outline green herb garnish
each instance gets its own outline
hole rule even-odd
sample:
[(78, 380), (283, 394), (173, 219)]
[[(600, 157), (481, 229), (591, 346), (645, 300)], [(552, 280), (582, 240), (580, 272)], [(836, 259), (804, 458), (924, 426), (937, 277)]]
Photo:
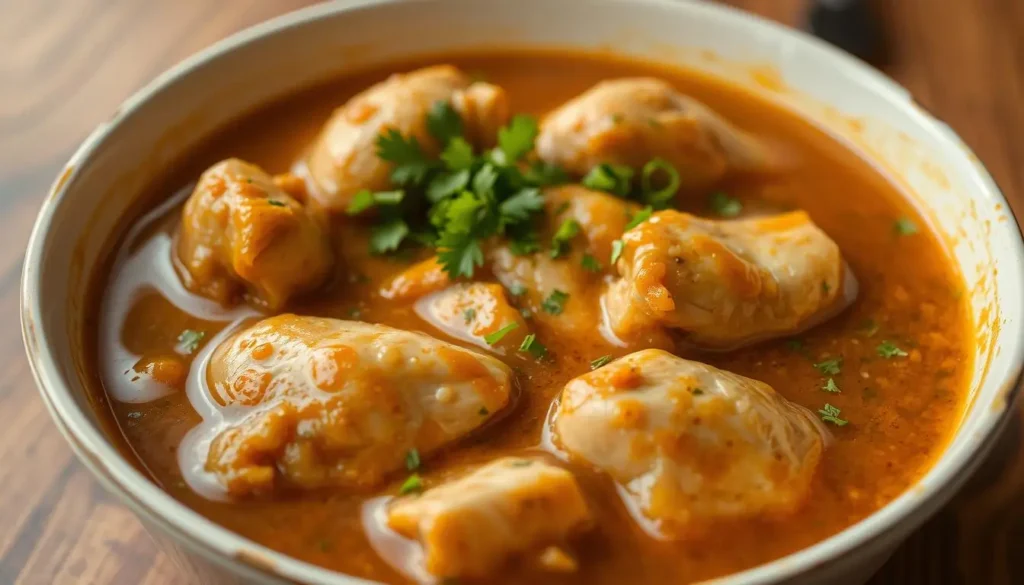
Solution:
[[(656, 157), (644, 165), (641, 174), (642, 200), (655, 209), (663, 209), (669, 206), (680, 186), (681, 182), (679, 173), (669, 162)], [(659, 188), (654, 187), (655, 176), (660, 173), (667, 177), (664, 187)]]
[(569, 294), (556, 289), (552, 291), (549, 295), (541, 304), (541, 308), (546, 312), (553, 315), (559, 315), (563, 312), (565, 302), (569, 299)]
[(614, 266), (619, 258), (620, 258), (624, 247), (624, 243), (622, 239), (617, 239), (612, 242), (612, 250), (610, 259), (610, 263)]
[(396, 218), (374, 226), (371, 232), (370, 243), (370, 249), (373, 254), (385, 254), (397, 250), (410, 231), (408, 226), (404, 220), (400, 218)]
[(536, 335), (532, 333), (526, 336), (520, 346), (518, 351), (529, 353), (538, 358), (544, 357), (547, 353), (547, 349), (543, 344), (536, 340)]
[(595, 359), (590, 362), (591, 370), (595, 370), (609, 363), (612, 359), (612, 355), (605, 355)]
[(628, 166), (604, 163), (593, 168), (581, 181), (582, 185), (590, 189), (608, 192), (625, 198), (631, 189), (634, 170)]
[(423, 487), (422, 480), (418, 474), (413, 473), (403, 482), (399, 489), (399, 495), (405, 495), (422, 491)]
[(475, 317), (477, 311), (473, 308), (468, 308), (463, 311), (464, 320), (467, 325), (471, 323)]
[(509, 333), (519, 327), (518, 323), (512, 322), (493, 332), (484, 336), (484, 339), (487, 344), (492, 346), (497, 343)]
[(589, 253), (585, 253), (581, 260), (581, 264), (584, 269), (591, 272), (599, 272), (603, 269), (600, 263), (594, 256)]
[(889, 341), (884, 341), (876, 347), (879, 356), (888, 359), (895, 357), (904, 357), (908, 355), (908, 353)]
[(272, 199), (268, 199), (268, 204), (272, 206), (279, 207), (285, 207), (286, 203), (283, 202), (278, 200)]
[(894, 231), (897, 235), (906, 236), (918, 233), (918, 229), (915, 223), (908, 218), (899, 218), (894, 223)]
[(739, 215), (743, 209), (742, 203), (737, 199), (730, 197), (724, 193), (720, 192), (716, 192), (711, 195), (708, 202), (708, 206), (712, 213), (721, 217), (731, 218)]
[(364, 189), (355, 194), (347, 207), (345, 211), (347, 215), (356, 215), (377, 205), (396, 205), (401, 202), (404, 196), (404, 190), (374, 192)]
[(580, 224), (574, 219), (569, 218), (563, 221), (552, 238), (551, 258), (558, 258), (568, 253), (570, 241), (581, 232)]
[(177, 340), (181, 346), (181, 349), (187, 354), (193, 354), (199, 347), (201, 342), (205, 336), (205, 332), (187, 329), (180, 333)]
[(836, 407), (826, 403), (823, 408), (818, 411), (820, 416), (823, 421), (832, 423), (838, 426), (845, 426), (849, 421), (839, 418), (841, 410)]
[(648, 206), (635, 213), (625, 227), (627, 231), (639, 225), (650, 218), (653, 212), (652, 206)]
[(421, 465), (421, 461), (419, 453), (417, 449), (413, 448), (406, 453), (405, 461), (406, 469), (410, 471), (414, 471), (418, 469)]
[(843, 361), (842, 357), (826, 360), (818, 363), (812, 365), (824, 375), (829, 376), (838, 375), (840, 372)]
[(840, 393), (840, 390), (836, 384), (833, 378), (830, 377), (825, 384), (821, 389), (826, 392), (833, 393)]

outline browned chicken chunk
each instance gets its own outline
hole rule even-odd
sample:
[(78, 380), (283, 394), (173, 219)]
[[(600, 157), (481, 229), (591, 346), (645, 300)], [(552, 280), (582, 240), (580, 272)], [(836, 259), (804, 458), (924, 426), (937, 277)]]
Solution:
[(701, 103), (678, 92), (668, 83), (654, 78), (624, 78), (603, 81), (549, 114), (543, 122), (536, 146), (539, 156), (546, 161), (557, 164), (578, 175), (583, 175), (602, 163), (622, 164), (638, 169), (655, 157), (664, 159), (679, 171), (683, 190), (708, 187), (731, 172), (746, 172), (768, 168), (769, 157), (761, 145)]
[(279, 310), (294, 295), (311, 290), (323, 283), (331, 271), (334, 259), (324, 223), (305, 204), (305, 192), (301, 182), (288, 175), (273, 178), (260, 168), (237, 159), (228, 159), (215, 165), (203, 173), (183, 210), (176, 248), (179, 271), (187, 288), (224, 304), (234, 302), (243, 292), (252, 301), (271, 310)]
[(512, 557), (530, 552), (539, 554), (587, 528), (591, 523), (590, 512), (575, 479), (568, 471), (541, 461), (521, 458), (503, 458), (486, 465), (464, 477), (428, 491), (422, 495), (402, 498), (391, 504), (387, 521), (391, 529), (406, 537), (418, 540), (423, 547), (425, 568), (430, 574), (444, 578), (472, 577), (483, 578), (493, 574)]
[(376, 148), (377, 137), (390, 129), (414, 138), (428, 155), (437, 155), (442, 147), (428, 131), (427, 115), (437, 102), (448, 102), (461, 117), (465, 136), (477, 147), (490, 147), (496, 139), (497, 131), (509, 118), (509, 105), (504, 90), (491, 84), (476, 82), (455, 67), (448, 65), (438, 65), (402, 74), (396, 74), (360, 93), (336, 110), (324, 127), (305, 161), (309, 173), (317, 186), (315, 195), (320, 204), (332, 211), (343, 211), (356, 193), (363, 189), (384, 190), (391, 186), (391, 165), (377, 157)]

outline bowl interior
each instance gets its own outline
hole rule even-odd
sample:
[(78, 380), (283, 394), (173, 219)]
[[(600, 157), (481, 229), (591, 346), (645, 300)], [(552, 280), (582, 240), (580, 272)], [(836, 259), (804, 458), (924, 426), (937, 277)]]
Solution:
[(284, 576), (311, 583), (357, 582), (285, 558), (224, 531), (177, 504), (120, 458), (104, 435), (85, 388), (90, 382), (91, 341), (82, 338), (93, 309), (88, 292), (114, 238), (121, 234), (125, 216), (139, 212), (139, 201), (149, 181), (224, 124), (262, 104), (344, 72), (412, 55), (484, 47), (572, 47), (678, 64), (730, 78), (787, 107), (794, 108), (862, 152), (898, 182), (944, 237), (962, 272), (971, 303), (978, 340), (969, 406), (948, 451), (919, 485), (865, 521), (816, 546), (736, 577), (741, 582), (762, 582), (799, 574), (884, 530), (905, 535), (925, 518), (920, 512), (936, 508), (951, 484), (957, 483), (1001, 419), (1020, 372), (1024, 252), (1014, 217), (983, 167), (950, 129), (920, 110), (902, 88), (863, 65), (814, 40), (729, 9), (698, 3), (652, 0), (626, 0), (479, 2), (471, 0), (427, 0), (416, 2), (339, 2), (311, 8), (244, 31), (170, 70), (124, 104), (77, 152), (45, 203), (31, 241), (24, 275), (23, 324), (31, 361), (53, 411), (93, 468), (130, 495), (137, 509), (173, 533), (195, 533), (209, 556), (259, 550)]

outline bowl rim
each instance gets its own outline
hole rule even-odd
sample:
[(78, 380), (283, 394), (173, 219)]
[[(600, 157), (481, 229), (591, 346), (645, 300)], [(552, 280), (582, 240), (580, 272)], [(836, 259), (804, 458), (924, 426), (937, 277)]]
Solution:
[[(45, 329), (36, 325), (44, 311), (37, 292), (41, 287), (45, 244), (51, 235), (51, 223), (80, 170), (124, 119), (142, 104), (196, 68), (259, 39), (325, 17), (388, 5), (445, 0), (335, 0), (280, 15), (232, 34), (170, 67), (124, 101), (110, 120), (97, 126), (71, 156), (42, 204), (28, 242), (21, 282), (21, 326), (29, 364), (44, 402), (59, 429), (86, 467), (136, 513), (175, 537), (176, 542), (216, 563), (307, 583), (346, 585), (374, 582), (328, 570), (275, 551), (218, 525), (173, 498), (129, 462), (72, 398), (70, 387), (62, 381)], [(1003, 405), (974, 405), (985, 408), (975, 442), (950, 456), (949, 445), (916, 484), (870, 515), (828, 538), (773, 561), (712, 580), (717, 583), (770, 583), (798, 576), (853, 552), (880, 551), (891, 545), (879, 537), (902, 521), (920, 524), (950, 498), (977, 467), (1009, 418), (1024, 375), (1024, 343), (1011, 358), (1011, 370), (1003, 379), (984, 382), (1002, 386)], [(791, 39), (803, 50), (819, 51), (860, 85), (899, 106), (936, 140), (948, 142), (962, 150), (985, 193), (970, 198), (986, 198), (1003, 205), (1014, 226), (994, 225), (993, 229), (1006, 229), (1013, 244), (1007, 253), (1024, 266), (1024, 238), (1011, 206), (984, 166), (953, 130), (914, 103), (907, 89), (859, 60), (807, 34), (728, 6), (695, 1), (661, 0), (571, 0), (581, 6), (597, 1), (605, 4), (658, 6), (697, 13), (706, 18), (727, 21), (733, 26)]]

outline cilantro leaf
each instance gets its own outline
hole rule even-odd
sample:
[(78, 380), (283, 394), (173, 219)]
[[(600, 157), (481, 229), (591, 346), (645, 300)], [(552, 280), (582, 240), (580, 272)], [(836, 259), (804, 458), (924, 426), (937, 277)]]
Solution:
[(864, 336), (868, 337), (872, 337), (879, 331), (880, 327), (878, 323), (874, 319), (868, 318), (862, 324), (860, 329)]
[(840, 373), (843, 361), (842, 356), (838, 358), (832, 359), (813, 364), (813, 367), (819, 370), (823, 375), (830, 376), (836, 375)]
[(541, 304), (541, 308), (546, 312), (552, 315), (559, 315), (563, 312), (565, 303), (569, 298), (569, 294), (559, 290), (555, 289), (549, 295)]
[(512, 118), (508, 125), (498, 130), (498, 146), (501, 157), (500, 163), (504, 165), (511, 165), (520, 159), (532, 150), (538, 131), (537, 121), (530, 115), (518, 114)]
[(518, 323), (512, 322), (495, 331), (484, 336), (484, 340), (487, 344), (492, 346), (497, 343), (509, 333), (513, 331), (519, 327)]
[(529, 230), (509, 234), (509, 249), (514, 255), (523, 256), (538, 252), (541, 248), (536, 231), (531, 229)]
[(585, 253), (581, 260), (581, 264), (584, 269), (591, 272), (599, 272), (603, 269), (600, 263), (594, 256), (589, 253)]
[(904, 357), (908, 355), (908, 353), (889, 341), (884, 341), (876, 347), (879, 356), (888, 359), (895, 357)]
[(624, 229), (629, 230), (648, 220), (651, 216), (653, 212), (653, 208), (651, 206), (647, 206), (634, 214)]
[(505, 223), (515, 223), (524, 222), (529, 219), (531, 214), (535, 213), (543, 209), (544, 203), (544, 199), (537, 188), (524, 188), (514, 194), (500, 204), (499, 208), (502, 218)]
[(820, 416), (823, 421), (832, 423), (838, 426), (845, 426), (849, 421), (839, 418), (842, 410), (830, 404), (826, 403), (823, 408), (818, 411)]
[(730, 197), (724, 193), (720, 192), (716, 192), (711, 195), (708, 202), (709, 209), (716, 215), (729, 218), (738, 216), (743, 211), (743, 204), (737, 199)]
[(544, 161), (537, 160), (532, 162), (524, 174), (524, 180), (529, 184), (539, 186), (546, 186), (563, 184), (569, 181), (569, 177), (561, 167)]
[[(654, 158), (644, 165), (641, 174), (641, 180), (642, 198), (647, 204), (655, 209), (663, 209), (669, 206), (681, 184), (680, 174), (670, 163), (660, 158)], [(654, 177), (660, 172), (666, 175), (667, 180), (664, 186), (660, 188), (654, 188)]]
[(592, 370), (597, 369), (609, 363), (612, 359), (612, 355), (605, 355), (591, 361), (590, 364)]
[(447, 238), (443, 235), (438, 240), (437, 245), (438, 253), (437, 258), (443, 269), (453, 280), (461, 276), (471, 278), (477, 266), (482, 266), (484, 260), (482, 248), (477, 240), (464, 236)]
[(580, 233), (581, 228), (579, 223), (574, 219), (569, 218), (563, 221), (552, 238), (551, 258), (557, 258), (562, 256), (568, 252), (570, 241)]
[(536, 335), (532, 333), (526, 336), (520, 346), (518, 351), (527, 352), (538, 358), (544, 357), (547, 353), (547, 349), (543, 344), (536, 340)]
[(349, 204), (345, 211), (347, 215), (357, 215), (368, 209), (378, 205), (397, 205), (403, 200), (405, 194), (404, 190), (398, 190), (374, 192), (364, 189), (355, 194)]
[(435, 203), (453, 195), (465, 189), (470, 180), (470, 173), (468, 169), (457, 171), (437, 174), (430, 182), (426, 192), (428, 200)]
[(582, 185), (590, 189), (608, 192), (623, 197), (628, 195), (631, 187), (634, 170), (629, 166), (604, 163), (593, 168), (581, 181)]
[(457, 136), (449, 141), (440, 156), (448, 169), (454, 171), (470, 169), (473, 165), (475, 160), (473, 149), (469, 142), (460, 136)]
[(444, 100), (438, 100), (433, 105), (427, 115), (426, 121), (428, 130), (433, 137), (442, 145), (447, 145), (449, 141), (457, 137), (461, 137), (463, 130), (463, 125), (461, 117), (448, 101)]
[(836, 384), (833, 378), (829, 377), (825, 385), (821, 389), (826, 392), (833, 393), (840, 393), (840, 390)]
[(405, 221), (400, 218), (395, 218), (381, 223), (374, 226), (371, 233), (370, 244), (370, 249), (373, 254), (383, 254), (397, 250), (403, 240), (409, 233), (409, 228)]
[(391, 181), (401, 185), (408, 185), (417, 184), (423, 181), (432, 166), (415, 137), (404, 138), (401, 133), (394, 129), (389, 129), (377, 137), (376, 144), (376, 155), (382, 160), (392, 163), (394, 167), (391, 173)]
[(268, 199), (268, 204), (272, 206), (279, 207), (287, 207), (286, 203), (283, 202), (278, 200), (272, 199)]
[(202, 331), (198, 331), (190, 329), (184, 329), (179, 335), (177, 340), (181, 347), (182, 351), (186, 354), (193, 354), (199, 347), (206, 334)]

